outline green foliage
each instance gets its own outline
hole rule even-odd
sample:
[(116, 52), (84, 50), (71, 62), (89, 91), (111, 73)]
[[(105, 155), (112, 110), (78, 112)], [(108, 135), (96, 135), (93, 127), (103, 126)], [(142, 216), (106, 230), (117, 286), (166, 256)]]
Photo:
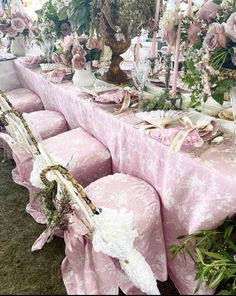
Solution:
[(191, 100), (188, 106), (188, 108), (198, 108), (200, 105), (202, 100), (205, 101), (207, 100), (207, 96), (204, 93), (204, 86), (202, 80), (202, 73), (196, 66), (196, 61), (195, 61), (190, 57), (184, 61), (184, 73), (182, 76), (182, 80), (187, 87), (191, 90)]
[[(60, 201), (56, 201), (57, 191), (58, 190), (57, 183), (54, 181), (51, 187), (47, 187), (40, 190), (39, 194), (42, 198), (44, 206), (44, 210), (47, 221), (48, 227), (49, 225), (52, 229), (57, 228), (65, 228), (68, 223), (66, 219), (65, 218), (65, 214), (70, 212), (71, 211), (70, 204), (70, 197), (66, 189), (64, 188), (61, 193), (62, 197)], [(57, 203), (57, 206), (54, 205)]]
[(86, 58), (86, 60), (87, 62), (95, 60), (99, 60), (100, 58), (101, 50), (97, 48), (92, 48), (92, 49), (87, 51)]
[(230, 61), (233, 53), (233, 48), (216, 48), (213, 52), (211, 52), (210, 56), (210, 60), (209, 61), (213, 68), (217, 69), (215, 70), (220, 70), (224, 64)]
[(71, 25), (75, 32), (76, 31), (78, 35), (86, 34), (88, 35), (90, 31), (90, 27), (91, 19), (90, 11), (92, 3), (92, 0), (73, 0), (71, 4), (68, 6), (63, 7), (60, 12), (60, 19), (63, 20), (67, 18), (67, 12), (69, 12), (69, 21)]
[(179, 99), (180, 103), (179, 105), (183, 104), (182, 103), (182, 96), (179, 94), (178, 93), (176, 98), (172, 98), (169, 91), (166, 91), (162, 93), (157, 95), (153, 98), (151, 98), (144, 100), (144, 111), (161, 110), (177, 110), (178, 108), (176, 104)]
[(236, 246), (235, 242), (236, 234), (236, 219), (234, 218), (231, 220), (227, 219), (222, 226), (215, 230), (207, 230), (190, 235), (177, 238), (184, 241), (179, 244), (171, 245), (169, 248), (174, 260), (180, 253), (184, 253), (190, 256), (195, 263), (196, 269), (196, 274), (195, 278), (198, 282), (195, 292), (196, 294), (198, 292), (201, 283), (204, 282), (209, 289), (213, 289), (218, 287), (217, 291), (218, 295), (236, 295), (236, 262), (235, 258), (236, 254)]
[(224, 95), (230, 91), (231, 87), (236, 85), (236, 81), (232, 79), (227, 78), (227, 79), (220, 80), (218, 76), (214, 76), (211, 78), (212, 90), (212, 96), (218, 103), (222, 105), (224, 101)]
[(61, 39), (59, 38), (63, 37), (62, 26), (64, 24), (68, 24), (69, 26), (66, 10), (63, 18), (61, 17), (61, 13), (59, 13), (57, 5), (59, 6), (60, 6), (61, 2), (61, 0), (59, 0), (56, 6), (53, 0), (47, 0), (49, 1), (45, 2), (41, 9), (36, 11), (37, 17), (37, 21), (35, 22), (35, 26), (38, 30), (37, 35), (37, 39), (42, 40), (44, 40), (50, 38)]
[(105, 0), (72, 0), (72, 2), (69, 6), (63, 7), (60, 13), (60, 20), (64, 20), (67, 16), (67, 12), (69, 11), (69, 20), (72, 27), (80, 36), (84, 33), (88, 35), (95, 30), (101, 35), (103, 29), (101, 29), (104, 25), (104, 21), (108, 23), (113, 29), (117, 26), (122, 26), (122, 23), (126, 22), (130, 35), (136, 36), (142, 28), (149, 29), (149, 30), (153, 28), (153, 19), (155, 15), (155, 0), (140, 1), (132, 0)]

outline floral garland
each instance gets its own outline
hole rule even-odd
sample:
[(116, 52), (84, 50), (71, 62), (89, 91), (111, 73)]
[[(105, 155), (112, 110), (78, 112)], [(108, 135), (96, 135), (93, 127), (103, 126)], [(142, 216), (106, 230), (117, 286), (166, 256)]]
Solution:
[(206, 101), (209, 97), (213, 97), (218, 103), (222, 104), (230, 90), (232, 86), (236, 85), (236, 0), (209, 0), (199, 9), (195, 10), (191, 16), (186, 16), (182, 25), (183, 32), (182, 35), (182, 43), (184, 62), (184, 74), (182, 78), (183, 82), (192, 90), (192, 97), (191, 106), (195, 106), (201, 101)]

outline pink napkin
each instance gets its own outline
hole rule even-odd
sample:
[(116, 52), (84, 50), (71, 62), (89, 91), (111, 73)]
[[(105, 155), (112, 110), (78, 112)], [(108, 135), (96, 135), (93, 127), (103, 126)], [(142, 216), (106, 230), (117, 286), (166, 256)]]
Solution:
[(41, 63), (42, 62), (42, 58), (39, 56), (24, 56), (26, 57), (22, 57), (20, 60), (21, 63), (25, 65), (31, 66), (33, 65), (37, 65)]
[[(123, 101), (125, 97), (127, 90), (123, 89), (121, 90), (111, 91), (98, 95), (100, 96), (95, 97), (95, 101), (103, 103), (112, 103), (121, 104)], [(130, 91), (131, 97), (135, 97), (136, 95), (136, 91), (132, 90)]]
[(66, 73), (66, 69), (56, 69), (48, 73), (47, 74), (48, 80), (53, 83), (61, 83), (67, 72)]
[(150, 134), (151, 137), (165, 144), (171, 146), (175, 141), (175, 145), (171, 148), (173, 148), (173, 151), (178, 151), (181, 147), (185, 145), (188, 146), (200, 147), (205, 143), (203, 142), (209, 140), (212, 136), (216, 135), (218, 129), (215, 121), (211, 120), (212, 121), (209, 121), (207, 125), (207, 129), (203, 129), (195, 127), (177, 127), (162, 129), (158, 128), (151, 131)]
[[(151, 131), (150, 136), (155, 139), (169, 146), (170, 145), (171, 145), (174, 139), (180, 131), (184, 130), (184, 128), (177, 127), (179, 128), (172, 128), (162, 129), (158, 128)], [(183, 146), (184, 145), (190, 145), (196, 147), (200, 147), (202, 146), (204, 142), (202, 138), (201, 138), (199, 133), (196, 129), (192, 131), (191, 131), (184, 140)]]

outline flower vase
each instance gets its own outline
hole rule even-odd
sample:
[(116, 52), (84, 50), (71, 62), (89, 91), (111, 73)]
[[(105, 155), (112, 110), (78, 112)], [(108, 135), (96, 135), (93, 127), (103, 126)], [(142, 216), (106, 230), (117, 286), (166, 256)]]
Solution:
[(26, 52), (26, 41), (24, 36), (17, 36), (13, 41), (12, 39), (11, 46), (11, 53), (15, 55), (16, 56), (20, 57), (21, 56), (25, 56)]
[(80, 69), (82, 70), (75, 69), (75, 72), (73, 76), (73, 82), (76, 87), (92, 87), (94, 84), (96, 79), (92, 71), (91, 66), (91, 62), (88, 62), (85, 69)]

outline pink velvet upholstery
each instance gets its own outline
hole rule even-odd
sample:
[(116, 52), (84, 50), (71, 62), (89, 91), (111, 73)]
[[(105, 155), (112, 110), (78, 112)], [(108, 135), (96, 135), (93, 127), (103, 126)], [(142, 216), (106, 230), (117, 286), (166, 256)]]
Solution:
[[(98, 208), (106, 207), (116, 209), (126, 208), (134, 213), (134, 228), (138, 231), (139, 235), (135, 242), (135, 246), (140, 253), (145, 257), (157, 279), (164, 281), (166, 274), (166, 257), (159, 254), (165, 254), (165, 245), (163, 236), (162, 227), (159, 196), (153, 187), (144, 181), (132, 176), (121, 174), (115, 174), (100, 179), (92, 183), (85, 189), (88, 195)], [(64, 282), (69, 295), (118, 295), (118, 286), (122, 289), (125, 294), (141, 294), (141, 291), (134, 287), (122, 271), (118, 261), (107, 256), (101, 253), (97, 253), (93, 250), (91, 242), (83, 236), (85, 232), (77, 215), (73, 213), (70, 218), (68, 228), (65, 232), (64, 237), (66, 245), (66, 257), (63, 262), (62, 267), (62, 273)]]
[(25, 113), (29, 113), (35, 111), (41, 110), (43, 109), (43, 105), (40, 98), (34, 93), (30, 90), (25, 88), (18, 88), (5, 93), (15, 109), (22, 113), (25, 112)]
[(67, 131), (68, 129), (67, 123), (64, 117), (61, 113), (55, 111), (41, 110), (43, 111), (38, 111), (32, 112), (28, 114), (24, 114), (24, 115), (26, 119), (33, 131), (36, 138), (41, 139), (43, 140), (57, 135)]

